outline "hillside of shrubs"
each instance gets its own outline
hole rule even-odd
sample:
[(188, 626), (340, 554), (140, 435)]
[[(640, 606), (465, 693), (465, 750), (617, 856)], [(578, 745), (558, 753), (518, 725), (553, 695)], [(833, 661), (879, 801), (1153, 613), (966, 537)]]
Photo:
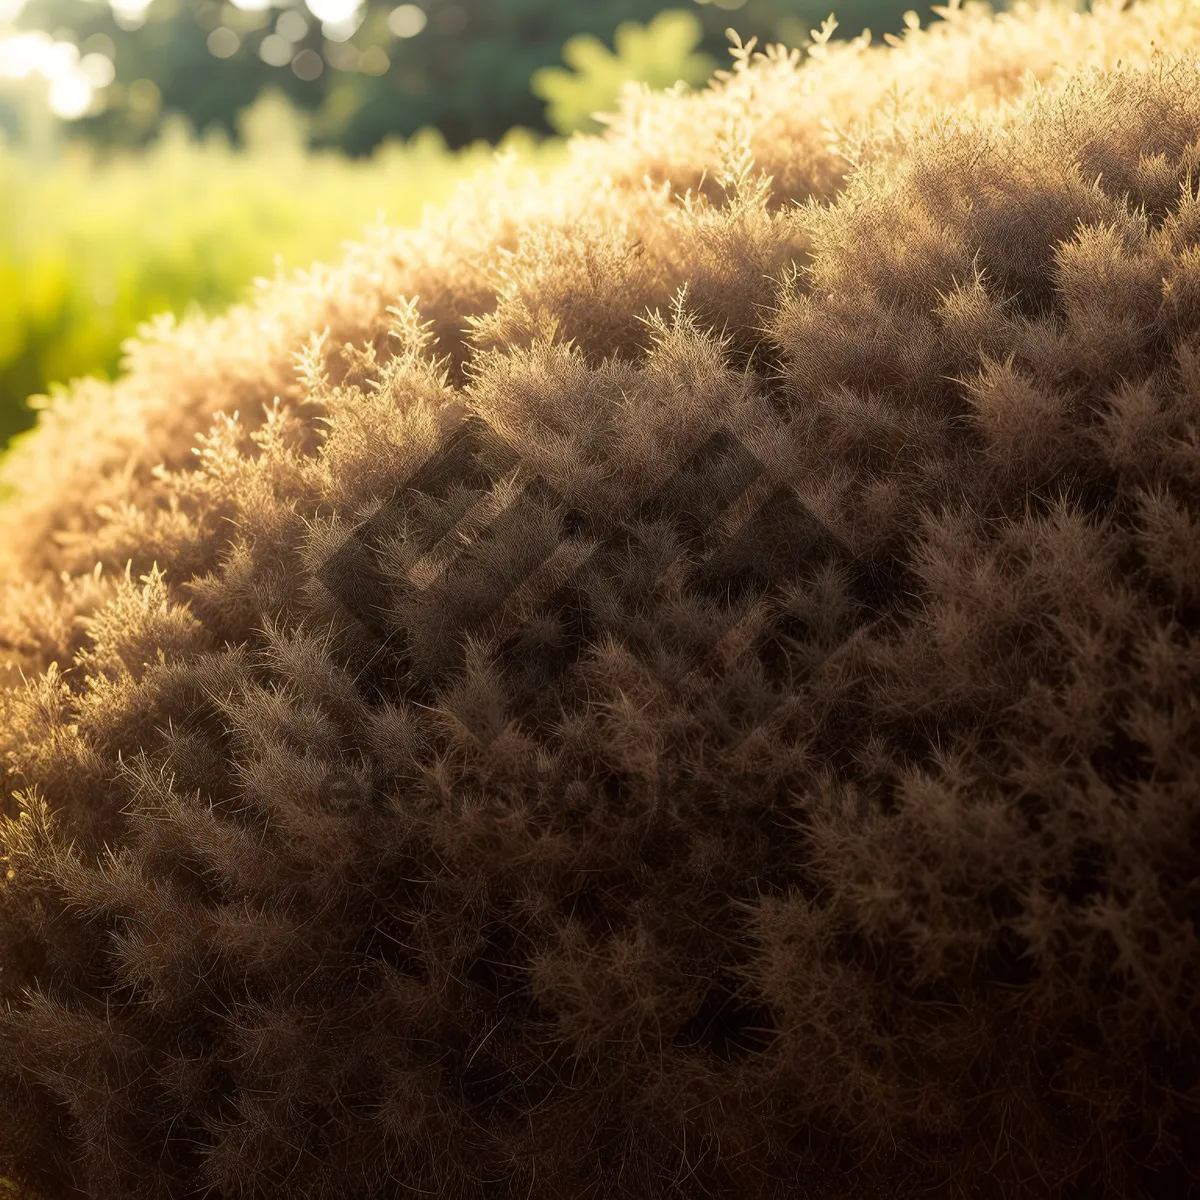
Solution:
[(731, 40), (731, 64), (702, 92), (629, 90), (605, 132), (576, 138), (549, 179), (508, 158), (408, 229), (376, 228), (333, 265), (275, 279), (228, 312), (146, 328), (116, 382), (86, 381), (53, 398), (3, 464), (0, 737), (0, 1171), (27, 1200), (288, 1200), (929, 1197), (1174, 1200), (1200, 1193), (1200, 12), (1194, 0), (1016, 3), (1008, 13), (956, 2), (886, 42), (832, 42), (833, 17), (796, 51)]

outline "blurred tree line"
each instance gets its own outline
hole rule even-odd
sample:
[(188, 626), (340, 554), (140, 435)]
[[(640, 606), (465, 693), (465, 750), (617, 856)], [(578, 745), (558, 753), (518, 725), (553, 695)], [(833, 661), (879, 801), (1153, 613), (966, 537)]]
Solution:
[[(698, 84), (729, 61), (726, 27), (766, 42), (802, 45), (832, 9), (839, 21), (835, 39), (851, 39), (869, 26), (875, 42), (903, 31), (906, 0), (678, 0), (673, 7), (687, 18), (660, 26), (649, 43), (629, 23), (647, 26), (664, 6), (663, 0), (429, 0), (395, 5), (394, 0), (105, 0), (26, 0), (16, 19), (18, 28), (44, 30), (87, 55), (110, 58), (115, 76), (69, 132), (99, 145), (137, 146), (153, 138), (165, 114), (183, 114), (197, 130), (218, 126), (237, 142), (237, 117), (268, 83), (286, 94), (308, 118), (312, 145), (367, 155), (388, 136), (407, 137), (426, 126), (438, 129), (452, 150), (483, 138), (494, 143), (515, 126), (542, 133), (565, 132), (581, 123), (577, 110), (588, 98), (551, 69), (568, 65), (594, 80), (622, 73), (613, 60), (641, 60), (634, 73), (652, 83), (655, 69)], [(10, 104), (0, 117), (13, 136), (19, 133), (20, 112)], [(916, 10), (924, 26), (938, 19), (928, 8)]]

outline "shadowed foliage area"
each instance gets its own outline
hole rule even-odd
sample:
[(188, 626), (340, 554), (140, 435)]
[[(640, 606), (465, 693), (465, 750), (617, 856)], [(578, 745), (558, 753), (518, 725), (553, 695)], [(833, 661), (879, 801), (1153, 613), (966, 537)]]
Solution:
[(997, 17), (974, 4), (884, 47), (827, 45), (828, 23), (803, 54), (734, 45), (734, 66), (699, 95), (630, 92), (604, 136), (580, 138), (548, 184), (505, 162), (411, 231), (376, 233), (336, 266), (281, 280), (223, 317), (162, 326), (133, 346), (124, 376), (56, 398), (5, 465), (3, 639), (12, 685), (2, 694), (4, 879), (0, 882), (0, 1169), (32, 1199), (452, 1197), (1181, 1197), (1200, 1182), (1200, 954), (1200, 444), (1200, 8), (1175, 0), (1077, 12), (1040, 4)]

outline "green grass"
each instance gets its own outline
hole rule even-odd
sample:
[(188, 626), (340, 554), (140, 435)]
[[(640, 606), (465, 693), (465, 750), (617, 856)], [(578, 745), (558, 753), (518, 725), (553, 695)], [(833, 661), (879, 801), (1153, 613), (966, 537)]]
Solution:
[[(41, 165), (26, 154), (0, 146), (0, 446), (34, 423), (26, 399), (86, 373), (112, 377), (119, 368), (122, 342), (158, 312), (219, 311), (246, 294), (255, 277), (273, 275), (277, 266), (298, 267), (341, 258), (341, 246), (379, 218), (398, 227), (417, 223), (426, 205), (444, 203), (460, 181), (489, 165), (498, 149), (485, 142), (451, 153), (436, 130), (424, 130), (408, 141), (386, 144), (370, 158), (354, 160), (335, 152), (308, 152), (300, 120), (281, 97), (268, 95), (246, 114), (247, 147), (235, 151), (223, 137), (198, 138), (184, 124), (173, 124), (151, 149), (100, 159), (85, 146), (68, 146), (54, 161)], [(516, 129), (501, 143), (533, 166), (550, 165), (564, 157), (564, 143)]]

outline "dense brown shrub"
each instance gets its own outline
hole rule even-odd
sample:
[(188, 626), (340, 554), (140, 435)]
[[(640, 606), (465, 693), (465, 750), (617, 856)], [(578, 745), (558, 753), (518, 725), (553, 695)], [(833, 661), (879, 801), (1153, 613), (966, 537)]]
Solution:
[(413, 234), (379, 235), (337, 269), (274, 286), (224, 320), (161, 330), (132, 348), (126, 378), (63, 400), (10, 465), (5, 636), (18, 682), (3, 695), (0, 1073), (0, 1170), (40, 1197), (749, 1197), (908, 1195), (1179, 1197), (1200, 1181), (1200, 871), (1200, 197), (1200, 8), (1166, 0), (1079, 16), (1054, 7), (960, 14), (885, 51), (815, 45), (809, 58), (739, 53), (733, 73), (700, 98), (633, 96), (605, 139), (583, 140), (555, 188), (530, 193), (509, 166)]

